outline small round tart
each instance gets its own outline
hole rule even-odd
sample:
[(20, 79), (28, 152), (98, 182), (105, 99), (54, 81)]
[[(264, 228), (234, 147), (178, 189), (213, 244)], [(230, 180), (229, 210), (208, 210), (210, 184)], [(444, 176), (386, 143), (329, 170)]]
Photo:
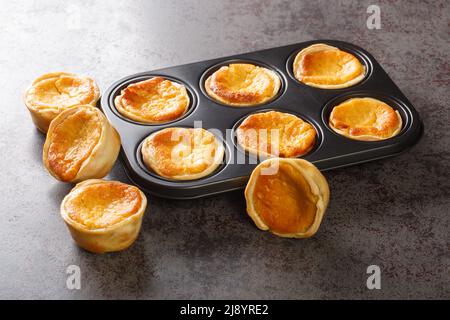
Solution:
[(266, 68), (257, 66), (250, 64), (238, 63), (227, 66), (223, 66), (209, 77), (205, 82), (205, 89), (209, 96), (215, 100), (224, 104), (232, 106), (251, 106), (261, 104), (269, 101), (280, 91), (281, 81), (278, 75), (274, 72)]
[(352, 139), (367, 141), (373, 141), (384, 140), (395, 136), (402, 130), (402, 119), (398, 111), (381, 101), (373, 98), (352, 98), (334, 107), (330, 115), (329, 122), (330, 127), (337, 133)]
[(147, 80), (131, 84), (121, 91), (121, 94), (115, 98), (115, 105), (117, 110), (125, 117), (135, 121), (152, 124), (162, 123), (172, 121), (178, 119), (186, 113), (190, 102), (190, 98), (184, 85), (159, 77), (154, 77)]
[(142, 152), (143, 160), (148, 169), (153, 171), (163, 177), (176, 180), (189, 180), (198, 179), (206, 176), (213, 172), (222, 162), (224, 154), (224, 148), (222, 143), (210, 132), (201, 128), (185, 128), (173, 127), (161, 130), (154, 133), (147, 137), (142, 146)]
[(76, 243), (81, 247), (91, 252), (98, 253), (117, 251), (128, 248), (136, 239), (140, 230), (142, 218), (146, 209), (147, 201), (146, 196), (137, 187), (116, 181), (107, 181), (99, 179), (90, 179), (76, 185), (63, 200), (61, 206), (61, 215), (69, 229), (72, 236)]
[(247, 117), (239, 126), (236, 131), (237, 141), (242, 148), (249, 152), (260, 156), (291, 157), (298, 157), (310, 151), (314, 145), (316, 138), (316, 132), (313, 126), (294, 115), (276, 111), (270, 111), (266, 112), (253, 114)]
[(117, 158), (120, 148), (120, 137), (117, 132), (110, 124), (101, 111), (97, 108), (87, 105), (81, 105), (66, 110), (61, 113), (51, 122), (44, 145), (43, 152), (43, 161), (45, 166), (53, 177), (61, 181), (68, 182), (77, 182), (88, 179), (95, 178), (102, 178), (110, 171)]
[(356, 84), (364, 79), (366, 72), (364, 65), (353, 55), (347, 52), (341, 50), (335, 47), (324, 44), (314, 44), (300, 51), (295, 58), (293, 65), (293, 70), (295, 78), (299, 81), (307, 85), (320, 88), (329, 89), (345, 88)]
[(310, 237), (317, 232), (329, 201), (329, 189), (326, 179), (314, 165), (303, 159), (270, 158), (260, 163), (254, 170), (251, 175), (245, 191), (245, 195), (248, 213), (258, 228), (262, 230), (267, 230), (281, 237), (301, 238)]
[(54, 72), (45, 74), (34, 80), (31, 86), (26, 91), (24, 95), (24, 101), (31, 115), (33, 121), (38, 129), (44, 133), (47, 132), (51, 121), (59, 114), (63, 111), (74, 106), (87, 104), (95, 106), (100, 96), (100, 92), (98, 86), (92, 78), (86, 77), (64, 72)]

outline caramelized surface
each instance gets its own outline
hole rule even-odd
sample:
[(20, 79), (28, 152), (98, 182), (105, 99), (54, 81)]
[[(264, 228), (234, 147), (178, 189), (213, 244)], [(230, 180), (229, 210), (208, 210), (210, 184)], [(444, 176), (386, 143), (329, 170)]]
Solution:
[(184, 86), (160, 77), (154, 77), (154, 78), (129, 85), (128, 87), (123, 90), (116, 103), (117, 110), (125, 116), (134, 120), (152, 123), (168, 121), (174, 120), (182, 116), (187, 110), (189, 103), (189, 97)]
[(89, 157), (100, 138), (102, 129), (99, 117), (96, 113), (88, 109), (83, 108), (70, 115), (55, 127), (51, 136), (51, 142), (47, 153), (49, 168), (64, 181), (69, 181), (75, 178), (84, 161)]
[(213, 134), (201, 128), (170, 128), (159, 131), (146, 140), (142, 152), (143, 152), (144, 160), (147, 159), (146, 163), (150, 163), (153, 170), (165, 177), (169, 177), (198, 174), (203, 172), (212, 166), (219, 148), (219, 143)]
[(91, 104), (95, 99), (95, 85), (91, 79), (63, 73), (54, 75), (35, 82), (27, 93), (26, 101), (32, 106), (37, 108), (42, 107), (64, 108), (82, 104)]
[(65, 208), (68, 215), (71, 219), (83, 225), (89, 229), (96, 229), (108, 227), (118, 223), (138, 212), (142, 201), (140, 193), (136, 187), (121, 183), (115, 182), (102, 182), (80, 187), (72, 192), (65, 204)]
[(335, 128), (350, 136), (372, 136), (373, 138), (382, 139), (388, 138), (396, 134), (400, 129), (402, 124), (398, 113), (391, 107), (385, 103), (376, 99), (370, 98), (354, 98), (348, 100), (333, 108), (330, 118), (330, 125)]
[(364, 67), (356, 57), (349, 53), (330, 47), (330, 49), (310, 52), (305, 53), (299, 62), (299, 66), (294, 66), (295, 75), (298, 80), (307, 83), (321, 85), (339, 85), (344, 84), (362, 75), (365, 71)]
[(244, 149), (257, 150), (261, 153), (266, 153), (274, 156), (287, 157), (297, 157), (309, 151), (313, 146), (315, 142), (316, 132), (312, 125), (291, 114), (274, 111), (259, 113), (251, 115), (244, 120), (237, 130), (237, 138), (239, 143)]
[(217, 99), (225, 103), (248, 104), (258, 104), (269, 100), (277, 94), (280, 85), (280, 81), (277, 75), (273, 72), (265, 68), (249, 64), (231, 64), (228, 66), (223, 66), (218, 70), (208, 79), (206, 84), (208, 93)]
[(316, 206), (317, 198), (312, 192), (308, 183), (300, 172), (291, 165), (287, 163), (280, 163), (276, 174), (268, 175), (259, 175), (255, 184), (253, 194), (253, 199), (254, 207), (257, 213), (270, 230), (277, 233), (284, 234), (292, 234), (306, 231), (314, 222), (317, 210)]

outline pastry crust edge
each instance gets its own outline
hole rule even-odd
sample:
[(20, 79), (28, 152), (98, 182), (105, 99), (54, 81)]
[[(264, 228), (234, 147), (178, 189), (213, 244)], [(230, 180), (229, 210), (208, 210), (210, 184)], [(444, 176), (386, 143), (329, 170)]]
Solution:
[[(121, 90), (120, 95), (115, 97), (114, 102), (115, 107), (120, 114), (127, 119), (142, 123), (151, 124), (163, 124), (178, 120), (186, 114), (189, 109), (190, 103), (191, 105), (191, 100), (188, 93), (186, 88), (184, 85), (163, 77), (160, 77), (171, 82), (173, 85), (183, 87), (184, 91), (184, 95), (186, 96), (187, 102), (183, 112), (177, 117), (173, 119), (168, 120), (156, 121), (150, 121), (134, 114), (125, 109), (121, 100), (124, 94), (124, 92), (128, 87), (128, 86)], [(145, 81), (147, 80), (142, 80)]]
[[(297, 75), (300, 62), (304, 55), (314, 52), (326, 50), (335, 49), (340, 50), (339, 48), (325, 44), (321, 43), (317, 43), (307, 47), (301, 50), (296, 56), (292, 65), (294, 78), (298, 81), (306, 85), (313, 87), (324, 89), (338, 89), (347, 88), (357, 84), (361, 82), (365, 77), (367, 73), (366, 66), (360, 62), (363, 68), (363, 73), (351, 80), (341, 84), (330, 85), (324, 84), (318, 84), (310, 82), (305, 82), (298, 78)], [(359, 60), (356, 56), (355, 58), (359, 61)]]
[(96, 82), (93, 78), (85, 76), (79, 76), (75, 74), (66, 72), (51, 72), (42, 75), (35, 79), (29, 87), (25, 91), (22, 98), (31, 116), (33, 122), (38, 130), (43, 133), (46, 134), (48, 131), (51, 121), (63, 111), (77, 106), (77, 105), (61, 108), (48, 107), (42, 108), (37, 108), (35, 107), (27, 101), (27, 97), (28, 93), (33, 86), (39, 82), (46, 79), (63, 75), (79, 77), (86, 78), (92, 81), (94, 88), (94, 97), (92, 101), (88, 104), (95, 107), (97, 103), (100, 98), (100, 90)]
[(160, 132), (167, 130), (175, 129), (181, 127), (169, 127), (156, 131), (151, 134), (146, 138), (144, 140), (141, 150), (142, 159), (148, 170), (152, 171), (158, 175), (162, 177), (170, 180), (185, 181), (190, 180), (194, 180), (206, 177), (215, 171), (221, 164), (223, 160), (225, 153), (225, 149), (223, 145), (219, 139), (212, 133), (205, 129), (202, 129), (212, 134), (215, 138), (218, 146), (216, 149), (215, 157), (211, 165), (207, 169), (200, 173), (184, 175), (169, 176), (162, 174), (159, 170), (155, 169), (154, 161), (150, 157), (146, 155), (145, 151), (147, 140), (151, 139), (154, 135)]
[[(214, 73), (207, 78), (204, 84), (205, 91), (206, 91), (209, 97), (215, 101), (228, 106), (237, 107), (248, 107), (260, 105), (267, 103), (272, 100), (273, 100), (275, 96), (279, 93), (281, 86), (281, 80), (279, 76), (273, 71), (264, 67), (259, 67), (264, 69), (270, 73), (275, 84), (273, 94), (265, 100), (249, 103), (234, 102), (230, 102), (223, 98), (217, 95), (210, 87), (211, 83), (211, 79)], [(215, 71), (216, 73), (219, 69)]]
[[(141, 205), (137, 212), (117, 223), (104, 228), (94, 229), (89, 229), (79, 222), (72, 220), (66, 212), (65, 205), (71, 193), (79, 188), (95, 184), (104, 183), (123, 183), (119, 181), (114, 181), (98, 179), (89, 179), (77, 184), (65, 197), (62, 202), (60, 208), (60, 214), (69, 230), (74, 241), (82, 248), (93, 253), (101, 253), (119, 251), (126, 249), (133, 244), (137, 237), (141, 228), (142, 218), (145, 212), (147, 205), (147, 199), (145, 195), (140, 189), (136, 187), (139, 191), (142, 200)], [(125, 236), (127, 241), (122, 241)]]
[[(258, 228), (264, 231), (269, 231), (278, 236), (288, 238), (307, 238), (313, 236), (319, 228), (329, 202), (330, 194), (328, 183), (320, 171), (311, 163), (303, 159), (277, 158), (273, 158), (262, 161), (253, 171), (245, 189), (245, 195), (248, 214)], [(256, 211), (253, 201), (254, 188), (262, 167), (270, 163), (270, 165), (277, 161), (280, 163), (285, 163), (289, 164), (302, 173), (303, 177), (308, 182), (312, 192), (319, 198), (316, 204), (316, 214), (313, 224), (304, 232), (283, 234), (272, 231), (264, 222)]]
[[(286, 112), (274, 111), (265, 111), (261, 112), (255, 113), (246, 116), (239, 126), (237, 127), (235, 132), (237, 144), (245, 151), (255, 156), (265, 158), (269, 158), (280, 157), (279, 155), (274, 155), (270, 153), (263, 151), (258, 150), (260, 149), (248, 147), (241, 143), (242, 136), (241, 132), (240, 127), (248, 118), (254, 115), (266, 113), (271, 112), (277, 112), (284, 113)], [(296, 117), (306, 123), (310, 124), (315, 133), (314, 141), (308, 149), (301, 153), (297, 153), (292, 155), (287, 156), (283, 156), (282, 158), (295, 158), (303, 156), (309, 153), (314, 147), (317, 142), (317, 131), (313, 125), (298, 116), (289, 113), (285, 113)]]
[[(399, 125), (396, 129), (390, 136), (386, 137), (382, 137), (374, 135), (352, 135), (346, 131), (338, 129), (332, 124), (331, 120), (331, 116), (334, 109), (334, 106), (333, 108), (329, 118), (328, 124), (331, 129), (338, 134), (345, 137), (353, 140), (364, 141), (381, 141), (392, 138), (398, 135), (402, 129), (403, 127), (403, 121), (398, 110), (394, 110), (397, 116), (399, 121)], [(363, 98), (367, 99), (378, 100), (373, 98), (368, 97)], [(346, 102), (352, 99), (347, 99), (349, 100), (343, 101)], [(380, 101), (384, 103), (384, 102), (380, 100), (377, 101)], [(388, 105), (388, 106), (392, 108), (392, 107)]]
[[(120, 136), (114, 127), (109, 122), (104, 114), (97, 108), (90, 105), (80, 105), (65, 110), (58, 115), (51, 123), (49, 129), (43, 148), (43, 163), (51, 175), (59, 181), (75, 183), (80, 182), (87, 179), (102, 178), (107, 175), (112, 168), (118, 156), (120, 150), (121, 142)], [(88, 108), (97, 113), (101, 122), (102, 129), (100, 138), (98, 142), (87, 159), (85, 159), (79, 170), (74, 178), (68, 181), (61, 179), (56, 172), (53, 171), (49, 165), (48, 158), (48, 152), (51, 142), (51, 138), (55, 127), (80, 108)]]

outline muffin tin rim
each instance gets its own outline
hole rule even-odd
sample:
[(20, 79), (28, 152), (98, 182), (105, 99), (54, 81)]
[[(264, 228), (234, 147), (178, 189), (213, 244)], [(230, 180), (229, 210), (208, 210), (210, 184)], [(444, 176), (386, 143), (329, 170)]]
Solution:
[[(199, 101), (198, 93), (196, 91), (193, 87), (177, 77), (159, 74), (158, 72), (145, 74), (130, 76), (125, 79), (118, 84), (111, 92), (108, 97), (110, 106), (110, 108), (114, 114), (122, 120), (131, 124), (136, 125), (154, 127), (169, 125), (182, 120), (187, 117), (194, 112), (194, 110), (198, 107)], [(176, 119), (164, 122), (156, 123), (151, 123), (141, 122), (128, 118), (120, 113), (117, 109), (115, 105), (115, 98), (120, 95), (122, 90), (132, 84), (151, 79), (151, 78), (155, 77), (161, 77), (184, 86), (185, 87), (190, 100), (187, 110), (182, 116)]]
[[(248, 108), (254, 108), (259, 107), (270, 104), (276, 101), (282, 97), (286, 93), (287, 89), (288, 83), (287, 79), (284, 73), (278, 68), (272, 65), (259, 61), (255, 59), (234, 58), (232, 59), (225, 59), (222, 61), (209, 66), (201, 72), (201, 75), (199, 81), (199, 87), (202, 94), (209, 100), (214, 103), (224, 107), (236, 109), (241, 108), (243, 109)], [(277, 93), (270, 99), (262, 103), (257, 104), (253, 105), (243, 105), (235, 106), (224, 103), (216, 100), (207, 93), (205, 87), (205, 83), (209, 76), (211, 76), (215, 71), (219, 70), (222, 66), (226, 66), (231, 64), (235, 64), (238, 63), (245, 63), (252, 64), (256, 66), (262, 67), (274, 72), (278, 77), (280, 81), (280, 87)]]
[(181, 126), (165, 127), (155, 130), (151, 132), (139, 141), (136, 147), (135, 154), (135, 158), (139, 167), (148, 175), (159, 180), (162, 180), (168, 183), (183, 184), (191, 184), (191, 182), (199, 181), (204, 179), (211, 178), (219, 174), (228, 166), (231, 159), (230, 155), (231, 153), (229, 146), (223, 138), (219, 137), (215, 133), (210, 131), (202, 127), (201, 128), (213, 134), (218, 141), (222, 143), (224, 150), (224, 154), (221, 162), (214, 171), (207, 175), (196, 179), (180, 180), (167, 178), (159, 175), (148, 168), (145, 164), (143, 160), (142, 149), (143, 144), (148, 137), (153, 134), (165, 129), (172, 128), (190, 128), (194, 129), (194, 126), (180, 125)]
[[(378, 91), (370, 90), (361, 90), (341, 94), (332, 98), (323, 105), (321, 112), (321, 119), (324, 127), (333, 134), (346, 141), (351, 141), (355, 143), (374, 145), (385, 143), (398, 138), (405, 134), (412, 125), (413, 117), (412, 117), (410, 108), (400, 99), (392, 95), (388, 95)], [(329, 124), (329, 117), (334, 107), (352, 98), (371, 98), (379, 100), (387, 104), (396, 111), (398, 111), (402, 120), (402, 127), (399, 133), (392, 137), (386, 139), (370, 141), (353, 139), (342, 135), (332, 129)]]
[[(370, 53), (356, 45), (337, 40), (319, 39), (233, 55), (205, 60), (181, 65), (170, 66), (155, 70), (136, 73), (114, 82), (106, 91), (101, 100), (102, 109), (112, 109), (107, 111), (107, 115), (115, 117), (113, 126), (120, 126), (123, 121), (146, 127), (151, 131), (142, 137), (142, 131), (136, 131), (138, 127), (133, 131), (140, 132), (139, 144), (152, 133), (170, 126), (185, 127), (193, 127), (190, 123), (186, 126), (186, 118), (194, 112), (199, 112), (203, 97), (207, 99), (208, 108), (218, 105), (234, 109), (258, 108), (254, 110), (246, 110), (246, 115), (238, 114), (226, 128), (230, 128), (233, 124), (251, 114), (280, 108), (270, 105), (285, 95), (291, 86), (302, 88), (297, 94), (310, 96), (313, 100), (315, 95), (321, 95), (327, 99), (319, 101), (317, 112), (313, 111), (312, 117), (300, 115), (306, 120), (313, 119), (312, 123), (318, 133), (317, 127), (323, 135), (320, 147), (313, 152), (308, 153), (301, 157), (307, 157), (322, 149), (325, 144), (330, 129), (327, 122), (323, 120), (323, 111), (326, 105), (331, 101), (342, 95), (350, 95), (360, 90), (371, 91), (371, 86), (381, 85), (377, 79), (384, 79), (386, 83), (384, 95), (399, 102), (410, 121), (410, 125), (402, 130), (396, 137), (380, 141), (360, 141), (343, 137), (332, 131), (333, 135), (345, 140), (347, 151), (349, 143), (360, 147), (354, 151), (328, 155), (309, 160), (318, 165), (321, 170), (325, 170), (392, 156), (404, 152), (418, 141), (423, 131), (423, 126), (420, 117), (414, 107), (384, 70), (380, 64)], [(177, 79), (185, 79), (180, 81), (196, 95), (197, 105), (192, 111), (173, 121), (154, 125), (150, 124), (134, 123), (119, 116), (114, 112), (115, 106), (110, 104), (105, 96), (109, 96), (125, 83), (141, 77), (148, 78), (156, 74)], [(208, 68), (236, 60), (262, 62), (279, 75), (280, 79), (285, 86), (276, 98), (263, 104), (242, 107), (225, 105), (212, 99), (203, 92), (204, 88), (199, 80)], [(286, 66), (288, 58), (303, 48), (317, 43), (325, 43), (341, 48), (348, 47), (366, 57), (370, 63), (371, 70), (362, 81), (350, 87), (335, 89), (324, 89), (305, 85), (291, 77)], [(157, 177), (150, 179), (143, 177), (142, 167), (132, 159), (136, 151), (136, 146), (129, 145), (126, 152), (123, 147), (121, 154), (124, 158), (127, 176), (136, 184), (149, 192), (164, 197), (182, 199), (196, 198), (242, 188), (247, 172), (250, 168), (228, 171), (230, 158), (226, 159), (227, 163), (220, 171), (198, 179), (185, 181), (175, 180), (167, 181), (163, 178)], [(225, 151), (238, 150), (234, 143), (227, 144), (228, 139), (221, 139), (225, 146)], [(280, 50), (283, 61), (273, 54)], [(218, 179), (208, 180), (219, 175), (224, 175)], [(361, 147), (361, 144), (372, 145), (373, 147)], [(125, 124), (122, 130), (128, 131)], [(332, 143), (337, 141), (331, 136)], [(268, 57), (262, 56), (268, 51)], [(176, 121), (183, 121), (179, 126)], [(183, 77), (187, 71), (188, 78)], [(183, 193), (184, 189), (192, 191)], [(324, 124), (328, 129), (321, 128)], [(195, 80), (190, 76), (195, 74)], [(132, 141), (137, 141), (133, 136)]]
[(374, 66), (373, 65), (372, 58), (367, 55), (362, 49), (356, 46), (352, 45), (355, 48), (351, 48), (344, 44), (332, 45), (340, 50), (344, 51), (353, 55), (363, 64), (365, 68), (365, 72), (364, 76), (362, 80), (352, 85), (346, 87), (340, 88), (322, 88), (308, 85), (300, 81), (294, 76), (293, 69), (293, 64), (296, 57), (299, 52), (304, 49), (316, 44), (327, 44), (328, 40), (323, 40), (323, 42), (318, 42), (308, 43), (301, 47), (296, 49), (290, 53), (286, 61), (285, 68), (288, 75), (296, 84), (309, 89), (314, 90), (329, 92), (333, 91), (342, 92), (346, 90), (352, 90), (362, 85), (368, 81), (371, 77), (373, 73)]
[(306, 157), (311, 156), (318, 151), (322, 147), (324, 139), (323, 129), (310, 116), (306, 116), (302, 113), (278, 107), (270, 107), (270, 108), (254, 110), (244, 115), (237, 120), (230, 129), (231, 129), (232, 141), (234, 148), (239, 152), (250, 158), (261, 161), (273, 157), (261, 155), (257, 155), (253, 154), (246, 150), (237, 142), (236, 131), (240, 124), (248, 117), (254, 114), (263, 113), (267, 112), (274, 111), (291, 114), (312, 125), (316, 133), (316, 137), (315, 142), (313, 146), (309, 151), (304, 154), (300, 156), (294, 157), (290, 157), (290, 159), (302, 159)]

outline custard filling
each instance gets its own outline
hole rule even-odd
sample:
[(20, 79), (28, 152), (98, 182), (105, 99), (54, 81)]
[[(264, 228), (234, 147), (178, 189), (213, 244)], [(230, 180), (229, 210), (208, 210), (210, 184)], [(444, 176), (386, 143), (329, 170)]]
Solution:
[(75, 178), (84, 161), (90, 156), (95, 147), (98, 143), (102, 132), (102, 127), (98, 115), (93, 111), (82, 109), (69, 116), (56, 126), (51, 137), (51, 143), (48, 150), (48, 163), (50, 168), (64, 181), (70, 181)]
[(185, 113), (189, 104), (189, 99), (185, 87), (174, 82), (158, 77), (130, 85), (125, 89), (121, 98), (122, 108), (134, 116), (134, 118), (150, 122), (168, 121), (176, 119)]
[(308, 53), (304, 56), (301, 62), (300, 72), (297, 76), (303, 81), (317, 84), (334, 85), (343, 84), (350, 81), (364, 73), (364, 68), (358, 59), (351, 54), (340, 50), (325, 50)]
[(263, 101), (270, 99), (276, 94), (275, 89), (276, 79), (274, 79), (274, 74), (264, 68), (248, 64), (230, 64), (232, 65), (222, 67), (211, 76), (210, 89), (218, 96), (232, 102), (255, 102), (255, 99)]
[(238, 134), (237, 136), (239, 144), (243, 147), (258, 150), (258, 152), (265, 153), (275, 156), (286, 157), (299, 156), (309, 151), (313, 146), (315, 142), (316, 133), (314, 128), (308, 123), (293, 115), (274, 111), (271, 111), (252, 115), (245, 119), (243, 123), (238, 128)]
[(317, 208), (316, 204), (318, 199), (312, 192), (309, 184), (300, 172), (291, 165), (287, 163), (280, 163), (276, 173), (271, 175), (259, 175), (254, 186), (253, 197), (253, 201), (255, 210), (264, 223), (271, 231), (282, 234), (289, 234), (302, 233), (308, 230), (314, 222), (316, 216)]
[(99, 229), (114, 225), (137, 213), (141, 206), (142, 200), (139, 190), (135, 187), (121, 183), (113, 182), (109, 182), (89, 185), (76, 190), (71, 194), (65, 204), (66, 211), (69, 217), (73, 220), (89, 229)]
[(194, 129), (175, 128), (171, 130), (164, 130), (157, 133), (148, 141), (148, 146), (152, 154), (153, 159), (157, 161), (155, 164), (157, 170), (164, 176), (175, 176), (202, 173), (212, 165), (215, 158), (218, 147), (217, 140), (213, 134), (203, 129), (198, 128)]
[(41, 81), (34, 85), (29, 94), (31, 99), (33, 96), (36, 100), (31, 102), (42, 107), (52, 107), (56, 108), (73, 106), (78, 104), (89, 103), (92, 97), (94, 89), (89, 80), (66, 76), (62, 76), (56, 79), (54, 78), (46, 79)]
[(337, 129), (348, 132), (351, 135), (357, 136), (360, 135), (372, 135), (382, 137), (390, 137), (401, 128), (401, 121), (397, 112), (388, 105), (378, 100), (369, 98), (355, 98), (344, 102), (333, 108), (332, 114), (330, 117), (330, 124)]

